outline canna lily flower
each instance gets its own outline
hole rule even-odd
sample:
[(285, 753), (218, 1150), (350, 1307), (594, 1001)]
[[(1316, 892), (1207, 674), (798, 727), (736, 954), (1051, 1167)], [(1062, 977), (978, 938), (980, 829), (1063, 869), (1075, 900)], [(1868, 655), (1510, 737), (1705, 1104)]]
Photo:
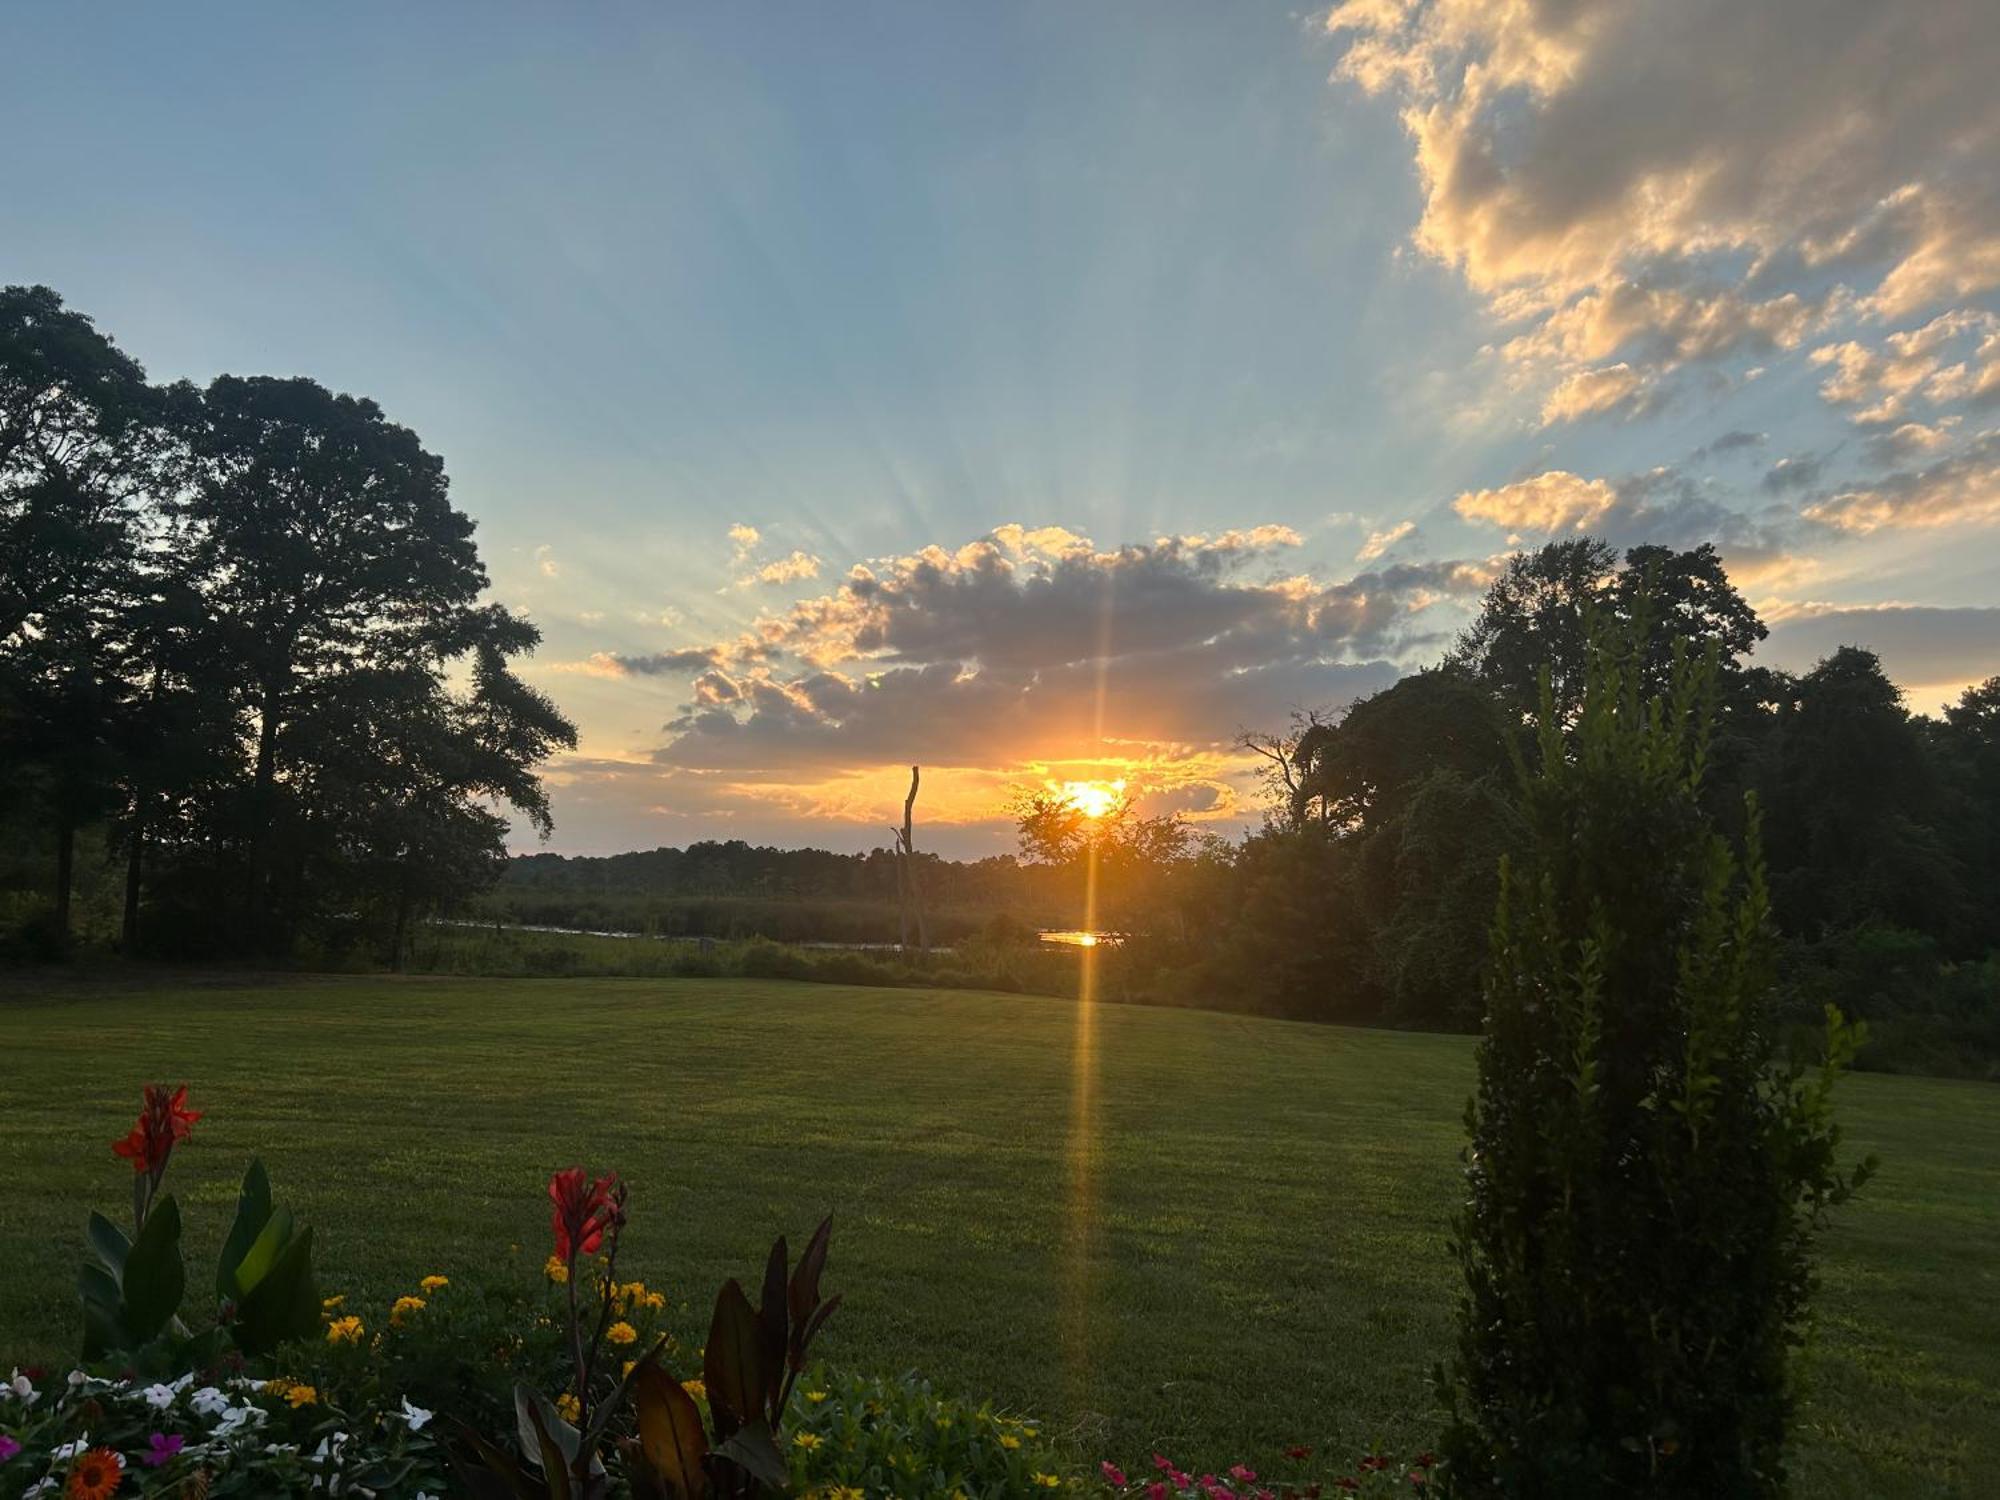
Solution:
[(144, 1101), (138, 1119), (126, 1137), (112, 1144), (114, 1153), (131, 1161), (136, 1174), (156, 1174), (164, 1169), (174, 1145), (190, 1138), (192, 1124), (202, 1117), (202, 1113), (186, 1109), (187, 1086), (183, 1085), (169, 1095), (166, 1085), (149, 1084), (144, 1087)]
[(568, 1264), (580, 1255), (594, 1255), (600, 1249), (605, 1232), (624, 1222), (623, 1193), (613, 1172), (586, 1184), (582, 1167), (574, 1167), (553, 1173), (547, 1188), (552, 1205), (551, 1222), (555, 1256)]

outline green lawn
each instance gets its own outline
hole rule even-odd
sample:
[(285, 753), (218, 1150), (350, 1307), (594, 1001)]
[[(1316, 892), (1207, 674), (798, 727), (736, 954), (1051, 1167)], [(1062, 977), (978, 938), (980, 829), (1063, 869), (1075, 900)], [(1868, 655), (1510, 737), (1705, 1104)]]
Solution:
[[(23, 984), (0, 1005), (0, 1361), (60, 1358), (76, 1332), (70, 1285), (86, 1206), (119, 1214), (130, 1176), (107, 1144), (127, 1127), (144, 1079), (186, 1080), (207, 1116), (173, 1170), (196, 1246), (214, 1245), (245, 1159), (261, 1151), (283, 1197), (318, 1225), (323, 1284), (378, 1303), (428, 1271), (472, 1273), (506, 1260), (528, 1275), (546, 1246), (543, 1180), (553, 1166), (617, 1167), (632, 1186), (632, 1267), (702, 1304), (725, 1275), (753, 1273), (770, 1235), (837, 1213), (830, 1286), (848, 1295), (822, 1347), (856, 1369), (920, 1369), (946, 1387), (1040, 1413), (1082, 1459), (1164, 1450), (1192, 1466), (1266, 1457), (1284, 1443), (1421, 1445), (1435, 1424), (1424, 1373), (1445, 1347), (1454, 1274), (1444, 1246), (1471, 1055), (1466, 1040), (1006, 996), (726, 981), (286, 979), (140, 987), (129, 981)], [(1797, 1466), (1803, 1496), (1979, 1494), (2000, 1472), (2000, 1087), (1858, 1076), (1843, 1096), (1853, 1147), (1881, 1154), (1885, 1170), (1831, 1235)]]

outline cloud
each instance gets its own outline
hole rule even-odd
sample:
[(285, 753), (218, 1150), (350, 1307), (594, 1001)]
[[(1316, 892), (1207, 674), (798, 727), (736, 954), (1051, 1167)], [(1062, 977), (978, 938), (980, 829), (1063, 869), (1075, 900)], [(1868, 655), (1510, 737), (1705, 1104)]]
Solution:
[(1355, 555), (1355, 563), (1369, 563), (1379, 559), (1394, 546), (1416, 531), (1415, 520), (1405, 520), (1392, 527), (1372, 531)]
[(1844, 531), (1866, 534), (1887, 528), (1929, 528), (1959, 524), (1991, 524), (2000, 521), (2000, 428), (1982, 433), (1962, 449), (1924, 467), (1894, 472), (1868, 486), (1841, 490), (1806, 505), (1805, 516)]
[(758, 774), (801, 789), (876, 767), (914, 762), (1016, 778), (1055, 762), (1136, 766), (1135, 781), (1158, 780), (1146, 768), (1212, 758), (1200, 804), (1217, 806), (1237, 767), (1228, 746), (1240, 727), (1281, 722), (1292, 707), (1337, 704), (1393, 682), (1401, 664), (1436, 649), (1456, 620), (1439, 618), (1479, 595), (1493, 574), (1483, 561), (1381, 565), (1337, 581), (1277, 567), (1281, 554), (1301, 544), (1291, 527), (1260, 526), (1104, 548), (1070, 529), (1008, 524), (959, 547), (934, 546), (852, 567), (832, 590), (762, 614), (734, 638), (655, 656), (600, 655), (571, 669), (633, 677), (688, 673), (689, 687), (654, 757), (660, 765), (740, 778)]
[[(1942, 314), (1922, 325), (1868, 343), (1854, 338), (1813, 349), (1810, 361), (1829, 370), (1819, 389), (1823, 398), (1831, 404), (1853, 408), (1850, 418), (1859, 425), (1873, 425), (1899, 421), (1916, 405), (1988, 400), (2000, 393), (2000, 317), (1980, 310), (1962, 309)], [(1976, 348), (1967, 347), (1975, 336), (1979, 341)]]
[(1799, 454), (1782, 458), (1769, 468), (1760, 481), (1761, 488), (1767, 493), (1776, 495), (1809, 488), (1818, 482), (1825, 467), (1825, 459), (1822, 455)]
[(1892, 678), (1903, 685), (1965, 683), (2000, 675), (2000, 607), (1942, 608), (1889, 604), (1863, 607), (1813, 606), (1774, 626), (1764, 655), (1776, 666), (1803, 671), (1844, 645), (1858, 645), (1877, 652)]
[(1544, 400), (1540, 416), (1544, 426), (1592, 415), (1619, 412), (1629, 415), (1636, 414), (1643, 405), (1649, 384), (1629, 363), (1621, 362), (1607, 367), (1579, 371), (1564, 378)]
[(1767, 434), (1738, 429), (1724, 433), (1699, 449), (1691, 457), (1691, 462), (1700, 462), (1710, 458), (1761, 447), (1767, 440)]
[(533, 554), (538, 570), (542, 576), (552, 578), (559, 576), (560, 568), (553, 556), (552, 546), (544, 544), (536, 547)]
[(1567, 530), (1586, 531), (1603, 518), (1618, 499), (1612, 487), (1601, 479), (1587, 480), (1565, 470), (1552, 470), (1496, 488), (1462, 493), (1453, 503), (1454, 510), (1465, 519), (1486, 521), (1511, 532), (1553, 533)]
[(767, 563), (738, 578), (735, 585), (741, 589), (762, 584), (780, 584), (800, 581), (817, 577), (822, 567), (821, 559), (802, 550), (795, 550), (786, 557)]
[(1835, 321), (1894, 324), (2000, 286), (2000, 118), (2000, 9), (1976, 0), (1914, 0), (1896, 6), (1819, 0), (1345, 0), (1325, 22), (1341, 49), (1336, 78), (1399, 104), (1424, 203), (1413, 237), (1420, 252), (1457, 271), (1512, 333), (1497, 347), (1519, 379), (1543, 388), (1545, 421), (1604, 411), (1687, 365), (1789, 352)]
[(729, 526), (727, 535), (732, 545), (732, 562), (740, 565), (761, 543), (761, 534), (757, 527), (739, 521)]

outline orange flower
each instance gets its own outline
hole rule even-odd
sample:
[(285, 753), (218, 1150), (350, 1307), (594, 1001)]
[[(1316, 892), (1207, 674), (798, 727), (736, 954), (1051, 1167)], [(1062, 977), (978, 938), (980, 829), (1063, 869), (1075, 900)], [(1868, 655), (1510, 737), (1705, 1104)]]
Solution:
[(86, 1451), (76, 1462), (65, 1487), (65, 1494), (72, 1500), (106, 1500), (116, 1492), (122, 1480), (122, 1471), (118, 1454), (109, 1448), (97, 1447)]

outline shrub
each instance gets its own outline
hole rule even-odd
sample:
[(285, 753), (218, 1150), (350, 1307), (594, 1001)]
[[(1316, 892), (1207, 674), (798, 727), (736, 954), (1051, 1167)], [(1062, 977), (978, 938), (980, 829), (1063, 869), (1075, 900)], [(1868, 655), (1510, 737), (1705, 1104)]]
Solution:
[(1703, 816), (1700, 793), (1717, 678), (1713, 651), (1698, 663), (1677, 652), (1669, 693), (1641, 701), (1638, 631), (1594, 638), (1583, 700), (1573, 725), (1558, 718), (1544, 689), (1538, 763), (1522, 777), (1527, 858), (1504, 871), (1488, 971), (1476, 1100), (1469, 1106), (1468, 1203), (1455, 1233), (1465, 1281), (1457, 1353), (1445, 1381), (1454, 1416), (1444, 1442), (1455, 1494), (1769, 1496), (1784, 1491), (1783, 1448), (1792, 1407), (1787, 1367), (1813, 1283), (1811, 1249), (1824, 1217), (1869, 1171), (1839, 1172), (1829, 1092), (1859, 1039), (1829, 1007), (1825, 1063), (1811, 1077), (1780, 1063), (1768, 1012), (1775, 952), (1753, 805), (1740, 858)]
[(896, 1379), (843, 1376), (815, 1368), (800, 1386), (802, 1397), (787, 1450), (795, 1492), (850, 1500), (854, 1496), (932, 1497), (959, 1494), (969, 1500), (1040, 1493), (1062, 1483), (1060, 1467), (1035, 1420), (937, 1396), (928, 1384), (912, 1373)]

